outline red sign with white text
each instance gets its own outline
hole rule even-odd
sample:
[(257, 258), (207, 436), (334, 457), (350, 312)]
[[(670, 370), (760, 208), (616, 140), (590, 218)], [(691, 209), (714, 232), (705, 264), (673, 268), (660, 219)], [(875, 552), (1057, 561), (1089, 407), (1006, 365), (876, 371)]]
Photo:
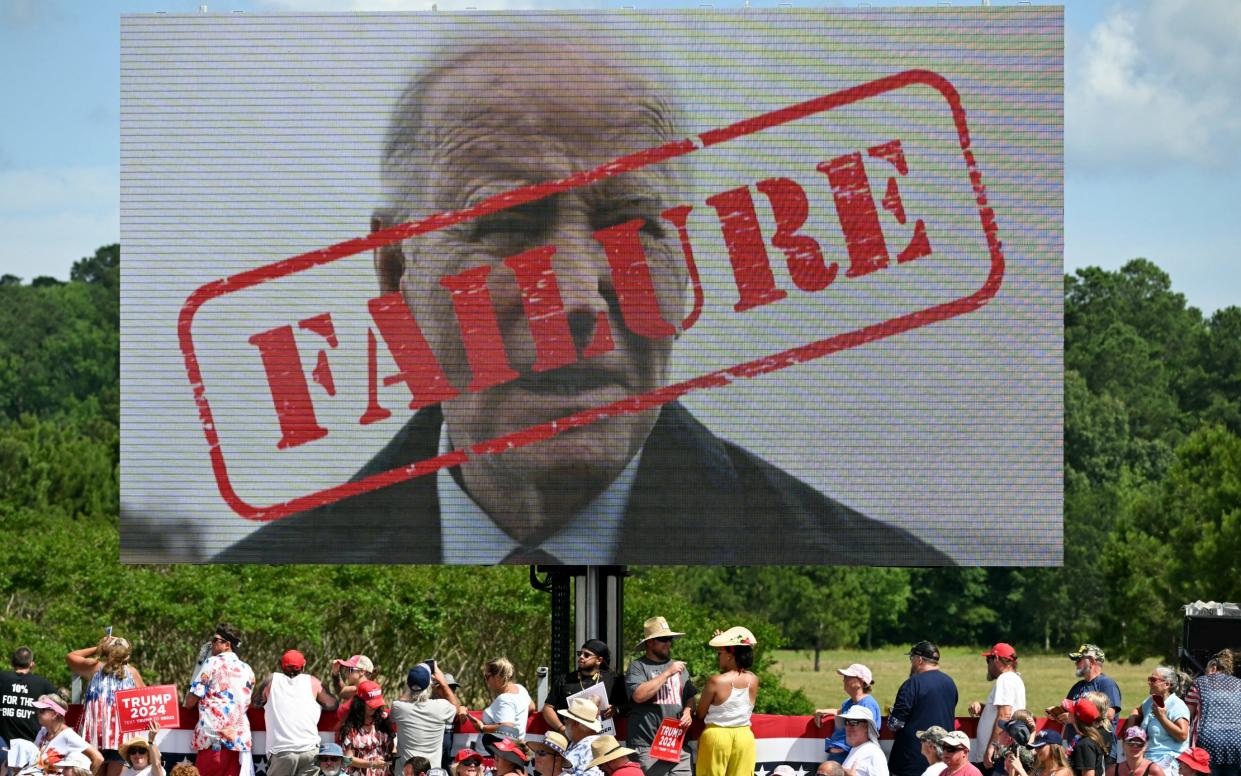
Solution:
[(155, 722), (162, 728), (178, 728), (180, 724), (178, 695), (175, 685), (162, 685), (157, 686), (117, 691), (116, 696), (116, 703), (119, 714), (120, 733), (125, 734), (147, 731), (151, 722)]
[(651, 756), (657, 759), (672, 762), (679, 762), (685, 737), (686, 730), (682, 728), (679, 721), (675, 719), (665, 718), (662, 722), (656, 733), (650, 749)]

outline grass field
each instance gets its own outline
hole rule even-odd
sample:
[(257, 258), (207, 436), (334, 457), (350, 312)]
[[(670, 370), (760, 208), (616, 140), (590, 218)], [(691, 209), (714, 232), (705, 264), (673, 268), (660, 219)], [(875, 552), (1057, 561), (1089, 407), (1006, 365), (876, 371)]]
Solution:
[[(821, 672), (813, 672), (813, 652), (782, 650), (775, 652), (776, 668), (782, 672), (784, 686), (795, 689), (802, 689), (817, 707), (838, 707), (845, 697), (840, 676), (834, 670), (859, 661), (870, 669), (876, 680), (872, 692), (886, 714), (901, 683), (908, 675), (907, 647), (894, 647), (869, 652), (862, 650), (842, 650), (824, 651), (821, 655)], [(1026, 685), (1028, 708), (1040, 717), (1043, 709), (1062, 700), (1066, 691), (1076, 681), (1073, 662), (1063, 653), (1022, 655), (1017, 666)], [(975, 700), (984, 701), (992, 686), (986, 679), (985, 659), (979, 655), (984, 648), (941, 648), (941, 668), (956, 680), (959, 691), (958, 716), (966, 716), (969, 703)], [(1105, 663), (1105, 672), (1117, 681), (1121, 689), (1125, 713), (1147, 696), (1146, 676), (1159, 662), (1153, 659), (1140, 664)]]

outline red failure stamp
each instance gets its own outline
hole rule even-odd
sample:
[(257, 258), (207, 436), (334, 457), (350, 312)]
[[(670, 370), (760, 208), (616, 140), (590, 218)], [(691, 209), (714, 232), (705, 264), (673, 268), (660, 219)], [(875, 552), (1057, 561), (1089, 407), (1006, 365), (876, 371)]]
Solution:
[[(212, 282), (197, 288), (181, 309), (178, 325), (180, 345), (221, 496), (238, 515), (251, 520), (270, 521), (480, 458), (523, 448), (608, 420), (648, 412), (686, 395), (773, 372), (978, 310), (996, 295), (1004, 275), (1004, 257), (960, 98), (952, 83), (931, 71), (911, 70), (762, 114), (688, 138), (660, 144), (551, 181), (519, 186), (458, 209), (374, 231), (369, 235)], [(394, 415), (381, 399), (381, 388), (405, 387), (410, 411), (514, 386), (548, 397), (552, 417), (457, 447), (453, 451), (273, 503), (249, 503), (234, 487), (211, 400), (231, 387), (205, 383), (194, 321), (205, 306), (260, 285), (284, 280), (357, 256), (465, 230), (490, 240), (514, 218), (524, 227), (541, 203), (739, 142), (760, 142), (768, 132), (903, 90), (928, 87), (939, 94), (955, 133), (956, 173), (971, 191), (985, 280), (963, 294), (685, 379), (656, 385), (620, 379), (601, 385), (576, 383), (571, 401), (564, 383), (538, 376), (562, 374), (588, 382), (594, 379), (583, 365), (604, 364), (625, 337), (655, 347), (694, 327), (707, 301), (698, 262), (716, 259), (696, 250), (687, 222), (693, 212), (715, 218), (733, 280), (729, 308), (737, 317), (778, 304), (796, 294), (826, 294), (841, 286), (931, 261), (938, 252), (931, 214), (911, 212), (903, 187), (912, 172), (899, 129), (886, 139), (818, 159), (806, 173), (825, 185), (811, 190), (787, 175), (740, 181), (701, 200), (673, 203), (657, 211), (600, 225), (590, 234), (614, 308), (583, 317), (581, 285), (563, 269), (568, 247), (554, 243), (523, 245), (496, 262), (456, 268), (437, 277), (436, 290), (450, 303), (461, 364), (447, 364), (426, 335), (424, 321), (400, 288), (387, 289), (367, 302), (366, 363), (366, 391), (357, 395), (356, 425), (370, 426)], [(316, 394), (336, 395), (338, 382), (332, 357), (345, 347), (330, 311), (247, 335), (250, 352), (261, 360), (266, 378), (265, 395), (252, 397), (275, 410), (272, 453), (313, 445), (332, 433), (316, 411)], [(673, 317), (661, 297), (661, 273), (653, 268), (647, 242), (653, 230), (678, 248), (688, 304)], [(517, 358), (490, 290), (500, 281), (513, 290), (524, 319), (523, 357)], [(814, 211), (832, 215), (842, 239), (831, 245), (805, 228)], [(320, 342), (313, 369), (304, 370), (299, 336)]]

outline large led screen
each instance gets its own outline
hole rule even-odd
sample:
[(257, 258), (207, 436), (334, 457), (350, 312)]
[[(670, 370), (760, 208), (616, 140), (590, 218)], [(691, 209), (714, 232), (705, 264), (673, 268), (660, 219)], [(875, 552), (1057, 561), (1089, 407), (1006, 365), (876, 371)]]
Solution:
[(658, 564), (1056, 565), (1061, 561), (1062, 425), (1063, 18), (1060, 8), (819, 9), (282, 15), (136, 15), (122, 19), (122, 558), (127, 561)]

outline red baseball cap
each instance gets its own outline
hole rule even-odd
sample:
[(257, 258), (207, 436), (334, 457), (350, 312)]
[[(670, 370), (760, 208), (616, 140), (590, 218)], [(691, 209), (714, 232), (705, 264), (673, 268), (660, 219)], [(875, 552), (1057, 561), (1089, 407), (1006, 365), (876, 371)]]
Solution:
[(466, 748), (459, 750), (455, 756), (455, 760), (458, 764), (467, 760), (475, 759), (481, 763), (484, 759), (484, 756), (480, 753), (471, 749)]
[(501, 738), (493, 744), (495, 756), (523, 768), (530, 761), (522, 747), (520, 743), (508, 738)]
[(1211, 769), (1210, 762), (1210, 756), (1207, 751), (1199, 747), (1194, 747), (1181, 753), (1177, 758), (1183, 767), (1187, 767), (1191, 770), (1202, 773), (1209, 773)]
[(1083, 696), (1075, 701), (1071, 710), (1075, 717), (1088, 724), (1094, 722), (1101, 716), (1098, 708), (1093, 702)]
[(300, 651), (294, 650), (288, 650), (282, 655), (280, 663), (283, 668), (296, 669), (301, 669), (305, 667), (306, 661), (305, 657)]
[(376, 683), (370, 680), (364, 680), (357, 685), (357, 697), (363, 700), (370, 708), (375, 709), (383, 707), (385, 703), (380, 686)]
[(981, 654), (985, 657), (997, 657), (1014, 660), (1018, 658), (1014, 647), (1006, 643), (1001, 642), (995, 644), (990, 651)]

